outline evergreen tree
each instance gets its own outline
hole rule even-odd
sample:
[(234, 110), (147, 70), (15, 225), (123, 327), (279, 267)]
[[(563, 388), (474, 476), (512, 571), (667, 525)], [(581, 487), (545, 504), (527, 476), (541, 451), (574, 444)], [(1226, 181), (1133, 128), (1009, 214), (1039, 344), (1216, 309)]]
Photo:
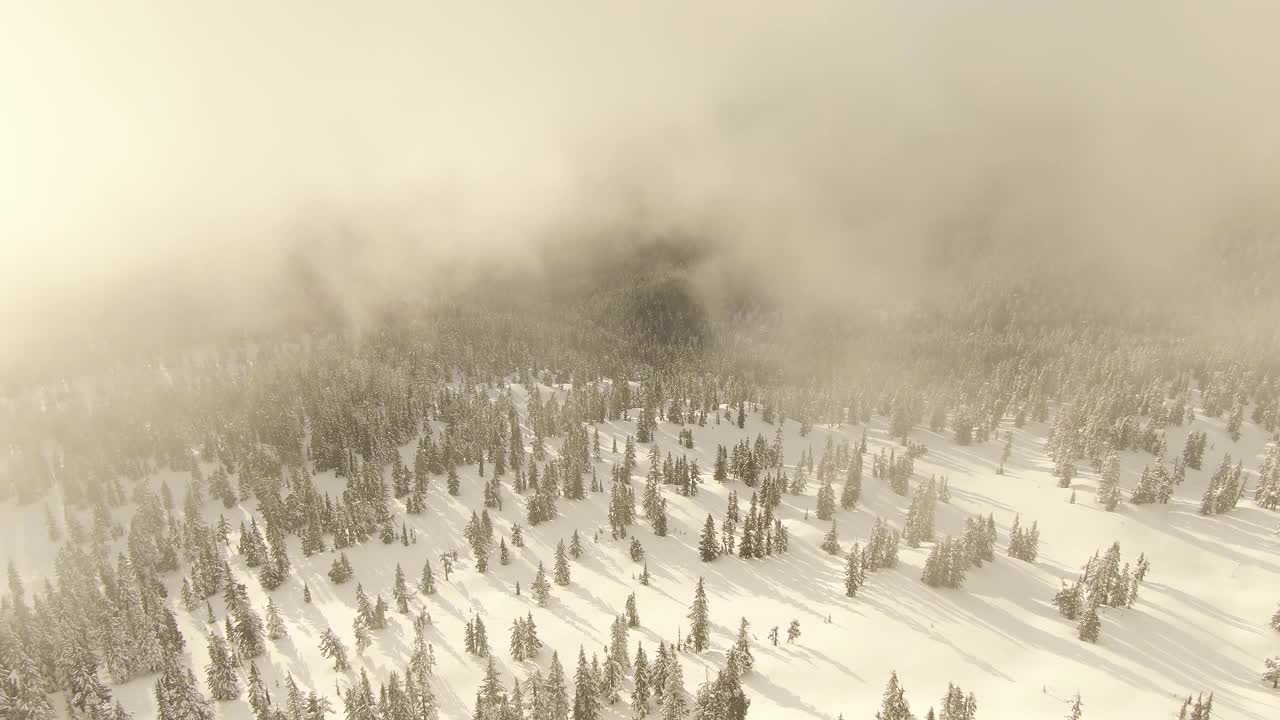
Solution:
[(1118, 506), (1121, 498), (1119, 485), (1120, 475), (1120, 467), (1118, 454), (1113, 447), (1105, 458), (1097, 492), (1097, 500), (1108, 511), (1114, 511)]
[(642, 646), (638, 643), (634, 661), (633, 688), (630, 703), (630, 708), (636, 718), (642, 718), (648, 714), (650, 708), (649, 704), (650, 686), (650, 672), (649, 665)]
[(353, 629), (356, 651), (358, 655), (363, 656), (364, 652), (372, 643), (372, 639), (370, 625), (369, 621), (362, 615), (357, 615), (353, 622)]
[(570, 584), (570, 570), (565, 547), (564, 542), (560, 541), (557, 546), (555, 553), (554, 570), (554, 580), (557, 585), (566, 586)]
[(544, 566), (540, 562), (532, 585), (533, 595), (536, 603), (541, 607), (545, 607), (550, 596), (550, 584), (547, 579)]
[(635, 592), (628, 594), (625, 604), (624, 613), (628, 628), (636, 628), (640, 627), (640, 623), (637, 610)]
[(599, 708), (597, 700), (597, 687), (591, 673), (590, 667), (587, 663), (584, 649), (580, 645), (580, 650), (577, 670), (575, 674), (575, 686), (572, 719), (577, 720), (598, 720), (599, 714)]
[(732, 652), (737, 661), (742, 674), (746, 674), (752, 670), (754, 663), (754, 658), (750, 648), (750, 640), (748, 632), (749, 624), (746, 618), (742, 617), (740, 620), (738, 635), (732, 648)]
[(661, 720), (682, 720), (688, 715), (688, 703), (684, 686), (682, 669), (673, 651), (668, 651), (663, 676), (663, 688), (660, 711)]
[(644, 556), (644, 550), (638, 538), (633, 537), (630, 542), (629, 553), (631, 559), (635, 562), (640, 562)]
[(704, 586), (704, 580), (700, 577), (696, 587), (694, 600), (688, 617), (691, 623), (689, 638), (693, 652), (700, 653), (709, 648), (710, 622), (708, 604)]
[(334, 661), (334, 669), (338, 672), (344, 672), (350, 669), (346, 649), (341, 640), (331, 628), (327, 628), (321, 636), (320, 650), (321, 656)]
[(909, 705), (905, 698), (905, 693), (899, 682), (896, 672), (891, 672), (890, 678), (883, 695), (881, 709), (876, 713), (875, 720), (913, 720), (913, 716), (910, 711)]
[(857, 543), (854, 543), (848, 554), (845, 573), (845, 592), (848, 597), (854, 597), (865, 582), (865, 574), (862, 564), (862, 554)]
[(700, 537), (699, 548), (700, 559), (704, 562), (709, 562), (714, 560), (718, 557), (720, 549), (720, 544), (717, 533), (715, 522), (712, 515), (708, 514)]
[(342, 584), (349, 580), (353, 574), (353, 569), (345, 552), (340, 552), (339, 557), (334, 560), (328, 573), (329, 578), (336, 584)]
[(538, 720), (568, 720), (570, 708), (564, 673), (557, 653), (553, 652), (550, 665), (542, 687), (536, 698), (532, 716)]
[(434, 594), (436, 590), (433, 572), (429, 558), (425, 560), (418, 583), (418, 590), (423, 594), (429, 595)]
[(862, 490), (862, 479), (863, 467), (861, 455), (851, 458), (844, 486), (841, 493), (840, 502), (842, 509), (850, 510), (855, 508), (860, 499)]
[[(175, 654), (170, 654), (163, 662), (159, 678), (155, 681), (154, 692), (157, 708), (157, 717), (161, 720), (212, 720), (213, 716), (211, 702), (204, 697), (197, 686), (194, 675), (191, 670), (182, 668)], [(48, 716), (37, 714), (28, 715), (32, 719), (52, 716), (51, 711)]]
[(406, 615), (409, 611), (408, 603), (409, 593), (404, 573), (399, 563), (397, 563), (394, 576), (392, 594), (396, 604), (398, 612)]
[(1264, 664), (1265, 669), (1262, 678), (1263, 682), (1270, 683), (1273, 689), (1280, 688), (1280, 656), (1265, 659)]
[(1081, 618), (1078, 630), (1078, 635), (1079, 639), (1092, 643), (1097, 642), (1100, 634), (1101, 624), (1097, 611), (1096, 604), (1090, 603), (1086, 608)]
[(209, 662), (206, 668), (206, 682), (212, 699), (216, 701), (225, 701), (234, 700), (239, 697), (239, 684), (231, 654), (226, 642), (221, 636), (215, 632), (209, 636), (208, 641)]
[(836, 505), (836, 500), (829, 473), (820, 473), (822, 476), (820, 485), (816, 500), (816, 514), (818, 519), (824, 521), (832, 519)]
[(268, 639), (275, 640), (283, 639), (288, 637), (288, 633), (278, 609), (273, 599), (269, 597), (267, 607), (267, 617), (266, 621), (267, 635)]
[(486, 666), (486, 671), (477, 692), (476, 707), (476, 716), (483, 718), (491, 718), (499, 720), (504, 716), (508, 704), (505, 690), (499, 678), (493, 658), (489, 657)]
[(829, 555), (836, 555), (840, 554), (841, 550), (838, 537), (836, 521), (833, 519), (831, 523), (831, 528), (826, 534), (820, 548)]
[(255, 720), (270, 720), (271, 701), (270, 696), (262, 680), (256, 663), (251, 661), (248, 676), (248, 701)]

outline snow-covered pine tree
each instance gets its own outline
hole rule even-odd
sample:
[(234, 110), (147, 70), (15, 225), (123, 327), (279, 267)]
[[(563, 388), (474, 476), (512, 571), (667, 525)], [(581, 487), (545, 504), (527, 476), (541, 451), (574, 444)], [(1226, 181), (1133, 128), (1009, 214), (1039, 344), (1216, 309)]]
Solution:
[(863, 556), (858, 544), (855, 542), (848, 553), (845, 571), (845, 592), (847, 597), (854, 597), (865, 582), (865, 573), (862, 563)]
[(895, 671), (893, 671), (883, 694), (881, 708), (875, 715), (875, 720), (915, 720), (905, 697), (905, 693), (899, 681)]
[(712, 515), (708, 514), (706, 518), (699, 542), (699, 551), (700, 559), (704, 562), (710, 562), (714, 560), (719, 556), (720, 549), (720, 543), (714, 519)]
[(693, 652), (700, 653), (709, 648), (710, 623), (708, 603), (704, 585), (704, 579), (700, 576), (696, 586), (694, 600), (689, 613), (690, 627), (689, 639)]
[(350, 669), (346, 649), (341, 640), (331, 628), (327, 628), (321, 636), (320, 649), (321, 656), (334, 661), (334, 669), (338, 672), (344, 672)]
[(288, 637), (288, 633), (285, 625), (273, 598), (268, 597), (266, 624), (267, 638), (273, 640), (283, 639)]
[(574, 699), (572, 716), (573, 720), (598, 720), (600, 710), (597, 699), (597, 687), (586, 660), (585, 652), (581, 644), (575, 680)]
[(532, 586), (533, 596), (539, 607), (545, 607), (550, 596), (550, 582), (548, 581), (544, 567), (540, 561)]
[(842, 509), (849, 510), (854, 509), (860, 500), (862, 491), (862, 483), (863, 463), (860, 454), (851, 458), (845, 481), (840, 498), (840, 505)]
[(1080, 621), (1078, 632), (1079, 639), (1092, 643), (1097, 642), (1100, 634), (1101, 626), (1101, 622), (1097, 610), (1096, 604), (1090, 603), (1086, 607)]
[(206, 666), (206, 682), (212, 699), (216, 701), (236, 700), (239, 696), (239, 683), (235, 666), (232, 660), (230, 651), (225, 640), (216, 631), (208, 637), (208, 644), (209, 662)]
[(568, 586), (571, 581), (570, 570), (564, 541), (560, 540), (555, 551), (554, 566), (554, 581), (557, 585)]
[(825, 535), (820, 547), (825, 552), (830, 555), (839, 555), (841, 551), (837, 529), (837, 524), (834, 518), (831, 522), (831, 527)]
[(1115, 448), (1111, 448), (1104, 461), (1096, 495), (1097, 501), (1108, 511), (1113, 511), (1118, 507), (1121, 497), (1119, 484), (1120, 478), (1120, 466), (1118, 453)]

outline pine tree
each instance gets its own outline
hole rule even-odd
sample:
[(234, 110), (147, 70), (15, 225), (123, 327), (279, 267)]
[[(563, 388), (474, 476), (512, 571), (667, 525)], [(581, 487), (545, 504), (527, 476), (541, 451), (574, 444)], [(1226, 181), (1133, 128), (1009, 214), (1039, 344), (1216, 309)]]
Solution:
[(740, 621), (739, 629), (737, 637), (731, 651), (736, 658), (740, 669), (743, 674), (749, 673), (752, 669), (754, 665), (754, 658), (750, 648), (749, 624), (746, 618), (742, 617)]
[(816, 514), (818, 519), (825, 521), (833, 518), (836, 505), (835, 494), (831, 483), (830, 472), (822, 473), (821, 484), (816, 499)]
[(845, 573), (845, 591), (847, 597), (854, 597), (865, 582), (865, 574), (862, 564), (862, 554), (857, 543), (854, 543), (848, 554)]
[(216, 701), (225, 701), (234, 700), (239, 697), (239, 684), (231, 654), (226, 642), (221, 636), (215, 632), (209, 636), (208, 641), (209, 662), (206, 668), (206, 682), (212, 699)]
[(862, 483), (863, 465), (861, 456), (856, 456), (851, 459), (842, 493), (840, 499), (840, 504), (843, 509), (850, 510), (855, 508), (860, 499), (862, 490)]
[(271, 699), (269, 693), (264, 685), (256, 663), (251, 661), (248, 676), (248, 703), (253, 713), (255, 720), (270, 720)]
[(1262, 678), (1263, 682), (1270, 683), (1273, 689), (1280, 688), (1280, 656), (1265, 659), (1264, 664), (1265, 669)]
[(349, 580), (353, 574), (353, 570), (349, 560), (345, 552), (341, 552), (338, 557), (333, 562), (329, 571), (328, 575), (332, 582), (336, 584), (342, 584)]
[(890, 678), (883, 695), (881, 709), (876, 713), (875, 720), (914, 720), (905, 697), (905, 693), (899, 682), (896, 672), (891, 672)]
[[(71, 710), (94, 715), (107, 712), (110, 707), (111, 693), (98, 677), (98, 660), (87, 646), (72, 639), (67, 638), (60, 664), (66, 675), (67, 704)], [(5, 688), (0, 703), (0, 709), (6, 708), (4, 703), (12, 699), (6, 692), (12, 688)], [(5, 679), (13, 679), (6, 672)], [(0, 662), (0, 670), (5, 663)]]
[(642, 718), (649, 713), (650, 677), (650, 668), (642, 646), (638, 643), (634, 661), (633, 688), (630, 703), (630, 707), (635, 717)]
[(1097, 493), (1097, 500), (1108, 511), (1114, 511), (1118, 506), (1121, 498), (1119, 485), (1120, 475), (1120, 466), (1118, 452), (1112, 447), (1104, 461), (1103, 468), (1100, 478)]
[(406, 615), (409, 611), (408, 603), (409, 593), (404, 573), (399, 563), (397, 563), (394, 576), (392, 594), (396, 604), (398, 612)]
[(554, 582), (558, 585), (567, 587), (570, 583), (570, 570), (565, 547), (564, 542), (560, 541), (557, 546), (555, 553), (554, 568)]
[(627, 627), (632, 628), (636, 628), (640, 627), (640, 621), (638, 616), (635, 592), (629, 594), (625, 602), (624, 611), (624, 615), (626, 619)]
[[(161, 673), (154, 686), (157, 705), (157, 715), (160, 720), (212, 720), (213, 716), (211, 702), (204, 697), (197, 686), (194, 675), (190, 669), (185, 670), (179, 666), (176, 654), (170, 656), (165, 661)], [(42, 716), (32, 715), (33, 720)]]
[(536, 699), (532, 715), (539, 720), (564, 720), (568, 718), (570, 709), (564, 673), (557, 653), (553, 652), (551, 662), (542, 687)]
[(544, 566), (540, 562), (532, 585), (533, 595), (536, 603), (541, 607), (545, 607), (550, 596), (550, 584), (547, 579)]
[(460, 479), (456, 467), (451, 463), (447, 470), (447, 491), (450, 496), (458, 496), (460, 492)]
[(904, 527), (903, 538), (907, 543), (909, 547), (919, 547), (920, 543), (932, 541), (934, 537), (934, 519), (937, 493), (932, 479), (929, 484), (919, 486), (911, 501)]
[(362, 615), (357, 615), (353, 622), (353, 632), (355, 641), (355, 645), (357, 654), (363, 656), (365, 650), (372, 645), (372, 640), (370, 622)]
[(266, 623), (268, 639), (275, 640), (283, 639), (288, 637), (288, 633), (286, 628), (273, 599), (269, 597), (267, 607), (267, 616)]
[(695, 592), (695, 597), (688, 617), (691, 623), (689, 638), (694, 653), (701, 653), (709, 647), (710, 622), (708, 604), (703, 578), (699, 577)]
[(486, 666), (485, 674), (477, 691), (476, 710), (476, 716), (483, 718), (500, 718), (504, 716), (507, 705), (507, 696), (499, 678), (493, 658), (489, 657)]
[(838, 537), (836, 521), (833, 519), (831, 522), (831, 527), (824, 537), (824, 539), (820, 546), (823, 551), (830, 555), (836, 555), (840, 554), (841, 550)]
[(433, 571), (431, 565), (429, 557), (424, 563), (418, 583), (418, 590), (423, 594), (429, 595), (434, 594), (436, 590)]
[(666, 658), (660, 716), (662, 720), (682, 720), (688, 715), (688, 704), (684, 686), (682, 669), (673, 651), (669, 651)]
[(598, 720), (599, 710), (596, 697), (597, 688), (591, 673), (590, 667), (587, 663), (584, 649), (580, 645), (580, 650), (577, 670), (575, 674), (575, 686), (572, 720)]
[(489, 657), (489, 647), (487, 639), (487, 631), (482, 619), (478, 614), (473, 621), (473, 634), (474, 654), (480, 657)]
[(1080, 622), (1078, 630), (1078, 635), (1079, 639), (1092, 643), (1096, 643), (1100, 635), (1101, 623), (1096, 608), (1096, 604), (1090, 603), (1086, 608)]
[(710, 562), (714, 560), (718, 557), (720, 549), (720, 544), (717, 533), (715, 522), (712, 515), (708, 513), (700, 538), (699, 549), (700, 557), (703, 562)]
[(975, 696), (971, 693), (966, 697), (962, 689), (948, 682), (948, 689), (942, 700), (941, 706), (942, 710), (938, 716), (939, 720), (973, 720), (976, 715), (977, 704)]
[(350, 669), (346, 649), (341, 640), (331, 628), (326, 628), (321, 637), (320, 650), (321, 656), (334, 661), (334, 669), (338, 672), (344, 672)]
[(225, 589), (225, 598), (232, 629), (227, 639), (237, 648), (240, 655), (245, 658), (255, 658), (265, 650), (264, 633), (262, 621), (255, 611), (249, 606), (245, 586), (231, 579)]

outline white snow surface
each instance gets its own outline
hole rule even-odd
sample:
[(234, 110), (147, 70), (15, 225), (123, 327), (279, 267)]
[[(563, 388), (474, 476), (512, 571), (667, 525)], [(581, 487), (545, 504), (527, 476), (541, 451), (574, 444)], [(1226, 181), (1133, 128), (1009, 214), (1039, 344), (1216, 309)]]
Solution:
[[(433, 477), (425, 514), (397, 516), (419, 532), (416, 545), (369, 543), (347, 549), (356, 577), (337, 587), (326, 578), (333, 551), (305, 558), (296, 537), (289, 538), (293, 575), (273, 593), (291, 635), (256, 660), (276, 701), (283, 701), (283, 676), (289, 671), (302, 687), (328, 696), (342, 717), (335, 687), (347, 687), (364, 667), (376, 687), (392, 669), (403, 673), (412, 640), (412, 615), (424, 606), (434, 622), (426, 632), (438, 659), (433, 682), (443, 719), (468, 719), (485, 662), (462, 651), (464, 625), (473, 612), (482, 615), (506, 687), (557, 651), (571, 681), (579, 645), (602, 655), (612, 619), (635, 591), (642, 628), (630, 633), (631, 652), (639, 640), (651, 658), (658, 641), (686, 633), (696, 580), (705, 577), (713, 625), (711, 651), (680, 654), (689, 692), (722, 665), (743, 616), (751, 623), (755, 668), (743, 681), (752, 718), (871, 718), (892, 669), (896, 670), (917, 716), (938, 703), (950, 681), (976, 694), (981, 720), (1064, 717), (1071, 697), (1080, 692), (1088, 720), (1174, 717), (1183, 695), (1214, 691), (1216, 719), (1273, 720), (1280, 717), (1280, 694), (1261, 683), (1262, 660), (1280, 652), (1280, 635), (1266, 625), (1280, 598), (1280, 515), (1257, 508), (1248, 494), (1230, 514), (1202, 518), (1197, 511), (1201, 493), (1225, 451), (1244, 461), (1253, 485), (1269, 437), (1248, 423), (1239, 442), (1231, 442), (1221, 421), (1210, 418), (1166, 430), (1170, 457), (1180, 451), (1189, 430), (1207, 430), (1210, 439), (1202, 470), (1190, 470), (1170, 505), (1123, 505), (1108, 513), (1093, 500), (1097, 475), (1082, 464), (1075, 505), (1051, 475), (1043, 423), (1014, 429), (1014, 451), (1003, 476), (995, 474), (1004, 439), (967, 447), (956, 446), (951, 435), (915, 428), (909, 439), (927, 444), (929, 453), (917, 461), (913, 484), (934, 474), (949, 477), (952, 500), (937, 507), (937, 536), (958, 535), (967, 516), (993, 512), (999, 532), (995, 562), (970, 571), (961, 590), (931, 589), (919, 579), (930, 545), (901, 549), (899, 567), (872, 573), (855, 599), (843, 595), (843, 558), (826, 555), (817, 547), (830, 524), (814, 518), (815, 481), (804, 496), (784, 495), (777, 513), (790, 531), (790, 552), (761, 560), (699, 561), (696, 542), (707, 513), (722, 521), (728, 492), (737, 488), (744, 513), (752, 490), (739, 483), (717, 484), (710, 477), (717, 446), (762, 434), (771, 443), (776, 429), (751, 412), (744, 431), (728, 421), (693, 427), (695, 449), (677, 446), (678, 425), (660, 421), (656, 439), (663, 453), (696, 457), (705, 481), (695, 498), (667, 491), (670, 531), (657, 538), (642, 517), (629, 530), (644, 546), (653, 582), (646, 588), (636, 579), (641, 567), (627, 556), (630, 539), (610, 540), (606, 518), (607, 492), (558, 503), (559, 517), (532, 529), (525, 520), (525, 499), (504, 488), (504, 510), (489, 510), (499, 538), (520, 523), (527, 542), (504, 567), (492, 556), (487, 574), (475, 573), (461, 532), (472, 510), (482, 510), (482, 481), (474, 465), (460, 468), (462, 493), (449, 497), (442, 477)], [(1087, 558), (1118, 540), (1128, 563), (1145, 553), (1152, 567), (1132, 609), (1104, 609), (1102, 639), (1094, 645), (1077, 640), (1075, 623), (1061, 617), (1050, 602), (1061, 581), (1074, 578)], [(432, 596), (414, 594), (409, 617), (396, 613), (362, 658), (356, 655), (351, 634), (356, 582), (388, 599), (397, 562), (413, 586), (426, 558), (431, 558), (439, 590)], [(895, 444), (879, 418), (869, 425), (863, 497), (855, 511), (837, 511), (841, 544), (864, 543), (877, 515), (901, 529), (909, 501), (870, 474), (870, 455)], [(42, 504), (21, 508), (0, 506), (4, 560), (13, 559), (30, 589), (51, 572), (55, 548), (47, 541)], [(579, 530), (586, 553), (572, 564), (572, 585), (554, 586), (548, 608), (537, 607), (528, 591), (539, 560), (550, 570), (555, 544)], [(187, 614), (176, 603), (184, 568), (166, 578), (190, 663), (202, 683), (207, 656), (205, 610)], [(864, 425), (817, 426), (804, 438), (790, 419), (782, 432), (788, 473), (809, 447), (820, 457), (828, 435), (857, 442)], [(514, 663), (507, 650), (511, 622), (531, 611), (545, 649), (534, 662)], [(1039, 561), (1031, 565), (1006, 557), (1007, 531), (1018, 513), (1024, 526), (1038, 520), (1041, 536)], [(137, 719), (154, 716), (153, 675), (111, 689)], [(327, 626), (339, 633), (350, 650), (353, 671), (339, 674), (318, 652), (319, 637)], [(603, 458), (596, 468), (607, 489), (613, 439), (636, 433), (634, 421), (599, 424)], [(236, 552), (233, 533), (231, 564), (261, 614), (267, 595)], [(212, 499), (204, 506), (211, 523), (224, 513), (234, 527), (252, 517), (253, 503), (228, 509)], [(1126, 498), (1150, 454), (1124, 452), (1122, 485)], [(215, 704), (219, 718), (251, 718), (243, 693), (239, 701)], [(630, 718), (628, 680), (621, 703), (605, 707), (604, 718)], [(461, 560), (446, 584), (438, 556), (456, 548)], [(180, 504), (187, 475), (160, 473), (152, 482), (167, 481)], [(650, 445), (637, 445), (636, 490), (641, 491)], [(337, 495), (345, 482), (328, 473), (316, 477), (318, 488)], [(803, 634), (793, 645), (785, 642), (786, 626), (796, 618)], [(766, 637), (774, 625), (785, 638), (774, 648)], [(211, 601), (220, 624), (225, 610), (217, 595)], [(314, 603), (302, 602), (303, 581), (309, 583)], [(527, 393), (512, 386), (522, 408)], [(401, 454), (412, 464), (412, 443)]]

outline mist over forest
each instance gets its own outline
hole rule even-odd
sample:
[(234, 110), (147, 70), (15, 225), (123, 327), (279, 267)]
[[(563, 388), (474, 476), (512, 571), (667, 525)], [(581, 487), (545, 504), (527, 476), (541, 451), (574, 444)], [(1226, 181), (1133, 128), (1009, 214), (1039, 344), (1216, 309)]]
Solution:
[(15, 40), (4, 47), (4, 132), (0, 211), (7, 364), (48, 365), (89, 345), (131, 346), (262, 328), (321, 310), (351, 321), (424, 288), (490, 285), (514, 274), (526, 286), (582, 269), (582, 259), (637, 254), (654, 242), (693, 244), (712, 293), (743, 286), (799, 305), (902, 305), (920, 299), (942, 302), (975, 285), (1026, 283), (1072, 287), (1101, 304), (1177, 307), (1177, 314), (1222, 316), (1201, 299), (1274, 296), (1278, 138), (1272, 82), (1280, 57), (1266, 33), (1277, 13), (1266, 3), (1021, 3), (991, 0), (960, 8), (944, 3), (816, 3), (803, 14), (756, 2), (700, 6), (661, 1), (623, 12), (559, 1), (528, 8), (448, 8), (408, 3), (358, 9), (345, 3), (180, 5), (151, 13), (147, 1), (76, 10), (58, 3), (4, 11)]
[(1280, 4), (1255, 0), (739, 2), (531, 3), (120, 0), (95, 4), (53, 1), (0, 6), (0, 564), (0, 720), (746, 720), (1011, 720), (1015, 718), (1273, 720), (1280, 701), (1280, 218)]

